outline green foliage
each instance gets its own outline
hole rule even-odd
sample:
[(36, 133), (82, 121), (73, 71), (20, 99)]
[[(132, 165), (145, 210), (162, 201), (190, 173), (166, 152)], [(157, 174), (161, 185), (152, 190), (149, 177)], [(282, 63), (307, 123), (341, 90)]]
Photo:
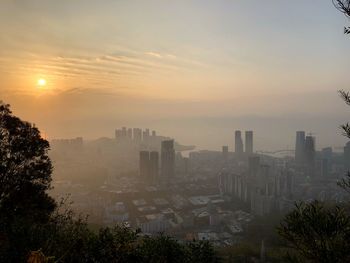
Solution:
[(30, 255), (31, 259), (46, 256), (47, 262), (65, 262), (69, 263), (92, 262), (110, 263), (119, 262), (204, 262), (218, 262), (216, 251), (208, 242), (191, 242), (187, 244), (181, 244), (177, 241), (167, 236), (143, 237), (139, 230), (135, 230), (122, 226), (116, 226), (112, 228), (102, 228), (95, 232), (89, 229), (86, 219), (80, 216), (76, 217), (63, 200), (58, 204), (45, 192), (50, 189), (52, 165), (47, 153), (49, 148), (49, 143), (41, 137), (38, 129), (29, 123), (23, 121), (12, 115), (9, 106), (0, 102), (0, 262), (25, 262)]
[(0, 103), (0, 214), (11, 220), (17, 216), (24, 217), (38, 221), (43, 221), (47, 220), (48, 216), (54, 209), (56, 204), (52, 198), (48, 196), (45, 191), (49, 189), (51, 181), (52, 165), (48, 155), (49, 143), (41, 137), (38, 129), (29, 123), (23, 121), (12, 115), (8, 105)]
[(134, 231), (129, 228), (122, 226), (116, 226), (112, 228), (101, 228), (90, 244), (90, 248), (88, 252), (91, 254), (91, 258), (94, 258), (94, 262), (137, 262), (141, 259), (138, 246), (139, 240), (139, 230)]
[(302, 258), (304, 258), (313, 262), (346, 262), (350, 260), (350, 219), (343, 209), (338, 207), (333, 207), (327, 208), (322, 204), (317, 201), (309, 204), (302, 203), (297, 204), (295, 210), (288, 214), (283, 221), (278, 229), (279, 233), (289, 244), (292, 248), (296, 249)]
[(7, 105), (0, 102), (0, 261), (4, 260), (15, 261), (16, 258), (24, 258), (32, 246), (31, 239), (31, 231), (39, 224), (43, 224), (47, 223), (56, 206), (55, 201), (45, 192), (50, 188), (52, 168), (51, 162), (48, 156), (49, 143), (40, 136), (39, 130), (29, 123), (25, 122), (14, 116)]
[(185, 252), (185, 247), (179, 244), (178, 242), (171, 238), (162, 234), (156, 237), (147, 237), (143, 238), (142, 243), (140, 246), (140, 251), (145, 262), (156, 263), (167, 262), (171, 262), (175, 263), (182, 262), (186, 261)]
[(199, 263), (204, 262), (211, 262), (213, 263), (220, 262), (220, 259), (217, 254), (212, 245), (207, 241), (194, 241), (192, 242), (188, 242), (187, 245), (187, 262)]
[(250, 225), (245, 226), (245, 233), (243, 241), (246, 243), (254, 244), (260, 247), (261, 243), (263, 239), (271, 246), (280, 246), (282, 241), (276, 230), (276, 227), (284, 217), (286, 213), (284, 212), (275, 212), (267, 215), (261, 216), (257, 216), (248, 224)]
[(260, 254), (260, 247), (259, 245), (255, 245), (251, 243), (242, 243), (240, 244), (234, 245), (227, 248), (223, 249), (222, 254), (227, 256), (227, 262), (231, 263), (250, 262), (254, 262), (254, 260), (258, 259)]
[[(226, 258), (225, 262), (232, 263), (249, 263), (260, 262), (261, 244), (256, 244), (249, 242), (250, 243), (244, 242), (235, 245), (223, 248), (220, 252), (222, 256)], [(280, 247), (271, 247), (269, 244), (269, 248), (266, 252), (265, 258), (265, 262), (273, 263), (282, 262), (289, 262), (286, 257), (286, 253), (288, 249)]]
[(161, 234), (157, 236), (143, 236), (139, 230), (134, 230), (124, 226), (117, 226), (110, 228), (101, 228), (97, 233), (89, 230), (88, 226), (84, 220), (78, 219), (74, 219), (73, 215), (69, 210), (64, 213), (58, 214), (52, 218), (50, 224), (43, 227), (40, 233), (41, 241), (41, 251), (55, 260), (55, 262), (66, 262), (70, 263), (77, 262), (91, 262), (108, 263), (131, 262), (159, 263), (164, 262), (174, 263), (179, 262), (211, 262), (215, 263), (219, 261), (217, 254), (213, 247), (207, 242), (190, 242), (184, 245), (169, 237)]

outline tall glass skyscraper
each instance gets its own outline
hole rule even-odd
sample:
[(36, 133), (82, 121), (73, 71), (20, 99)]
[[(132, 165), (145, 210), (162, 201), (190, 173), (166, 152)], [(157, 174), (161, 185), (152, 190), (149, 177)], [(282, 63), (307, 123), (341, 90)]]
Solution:
[(296, 163), (300, 165), (304, 164), (305, 160), (305, 131), (297, 131), (296, 133), (296, 137), (295, 154), (295, 159)]
[(241, 131), (240, 130), (236, 130), (235, 133), (235, 152), (237, 156), (242, 156), (243, 152), (243, 143), (241, 135)]
[(246, 131), (245, 134), (245, 153), (249, 155), (253, 154), (253, 131)]
[(162, 180), (166, 180), (170, 179), (174, 177), (175, 169), (175, 155), (174, 144), (174, 140), (166, 140), (161, 142), (161, 178)]

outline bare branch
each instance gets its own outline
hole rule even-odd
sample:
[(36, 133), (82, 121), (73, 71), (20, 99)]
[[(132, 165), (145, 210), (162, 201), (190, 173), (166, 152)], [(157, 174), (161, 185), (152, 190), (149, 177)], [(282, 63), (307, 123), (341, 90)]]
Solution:
[(346, 104), (350, 106), (350, 93), (343, 90), (339, 90), (338, 93), (339, 91), (340, 96), (345, 102)]
[(342, 125), (339, 127), (343, 130), (342, 135), (348, 138), (350, 138), (350, 127), (349, 123), (347, 123)]
[(342, 179), (336, 184), (339, 186), (347, 192), (350, 193), (350, 172), (347, 172), (346, 177)]
[(350, 0), (332, 0), (333, 3), (336, 8), (346, 16), (349, 18), (350, 18)]

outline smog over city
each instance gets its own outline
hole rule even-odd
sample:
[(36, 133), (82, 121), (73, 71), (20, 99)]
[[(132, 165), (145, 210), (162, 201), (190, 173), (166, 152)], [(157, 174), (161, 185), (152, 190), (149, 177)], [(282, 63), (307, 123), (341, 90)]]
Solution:
[(350, 0), (287, 1), (201, 0), (148, 1), (128, 0), (61, 0), (2, 0), (0, 7), (0, 262), (350, 262), (350, 195), (350, 156), (349, 95)]

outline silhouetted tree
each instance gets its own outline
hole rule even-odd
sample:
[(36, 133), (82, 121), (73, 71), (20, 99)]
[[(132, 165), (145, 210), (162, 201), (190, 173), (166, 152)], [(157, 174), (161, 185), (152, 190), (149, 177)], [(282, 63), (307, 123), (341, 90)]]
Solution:
[(178, 262), (185, 263), (215, 263), (220, 262), (217, 253), (209, 242), (203, 241), (195, 241), (182, 244), (176, 240), (168, 236), (161, 234), (157, 236), (142, 236), (139, 230), (134, 230), (125, 226), (119, 226), (102, 228), (96, 233), (90, 230), (85, 221), (79, 220), (74, 220), (70, 212), (58, 218), (54, 217), (52, 223), (42, 229), (42, 231), (37, 232), (43, 239), (41, 250), (45, 255), (49, 255), (55, 262), (78, 263), (88, 262), (109, 263), (137, 262), (152, 263), (174, 263)]
[[(343, 208), (337, 207), (331, 207), (327, 208), (317, 201), (309, 204), (301, 203), (297, 204), (295, 209), (285, 217), (278, 230), (280, 235), (287, 241), (289, 245), (297, 251), (301, 260), (308, 260), (311, 262), (350, 262), (350, 218)], [(297, 256), (293, 259), (296, 261)]]
[(163, 262), (174, 263), (186, 262), (185, 247), (180, 244), (175, 240), (167, 236), (161, 234), (160, 236), (154, 237), (145, 237), (142, 241), (140, 248), (142, 256), (144, 262), (155, 263), (159, 263)]
[[(49, 143), (41, 137), (39, 130), (31, 124), (23, 121), (12, 114), (8, 105), (4, 104), (0, 101), (0, 262), (2, 256), (11, 260), (12, 256), (19, 256), (21, 250), (25, 253), (25, 248), (31, 245), (28, 241), (30, 228), (39, 223), (46, 223), (49, 219), (52, 212), (56, 208), (56, 203), (46, 192), (50, 187), (52, 169), (52, 165), (48, 155)], [(9, 254), (5, 255), (2, 253), (5, 249)]]
[[(347, 17), (350, 18), (350, 0), (332, 0), (335, 7)], [(344, 27), (344, 33), (346, 34), (350, 34), (350, 27)]]
[(186, 262), (190, 263), (197, 263), (208, 262), (215, 263), (220, 262), (220, 259), (217, 254), (213, 247), (209, 242), (210, 241), (195, 241), (191, 242), (188, 242), (187, 245), (186, 250), (187, 248)]
[(139, 246), (141, 241), (140, 232), (139, 230), (133, 230), (127, 227), (123, 226), (116, 226), (111, 228), (101, 228), (95, 238), (91, 240), (90, 244), (90, 250), (89, 252), (93, 259), (94, 257), (95, 262), (107, 262), (105, 263), (114, 262), (148, 262), (143, 260), (141, 255)]
[(51, 262), (83, 263), (88, 262), (110, 263), (125, 262), (204, 262), (213, 263), (218, 261), (214, 248), (208, 242), (190, 242), (186, 244), (181, 244), (176, 240), (164, 235), (153, 237), (145, 237), (141, 235), (139, 230), (133, 230), (124, 226), (116, 226), (112, 228), (101, 228), (97, 233), (89, 229), (86, 219), (75, 216), (71, 209), (66, 206), (67, 200), (57, 203), (47, 194), (51, 181), (52, 165), (48, 155), (49, 143), (41, 137), (38, 129), (29, 123), (25, 122), (14, 116), (10, 110), (9, 105), (0, 103), (0, 262), (23, 262), (27, 259), (31, 262), (37, 262), (44, 259)]
[(4, 217), (11, 219), (18, 216), (23, 217), (29, 217), (36, 221), (47, 220), (51, 212), (55, 209), (56, 205), (55, 201), (45, 192), (50, 188), (52, 168), (52, 164), (48, 155), (49, 143), (41, 137), (39, 130), (31, 124), (23, 121), (12, 115), (8, 105), (0, 104), (0, 214)]

